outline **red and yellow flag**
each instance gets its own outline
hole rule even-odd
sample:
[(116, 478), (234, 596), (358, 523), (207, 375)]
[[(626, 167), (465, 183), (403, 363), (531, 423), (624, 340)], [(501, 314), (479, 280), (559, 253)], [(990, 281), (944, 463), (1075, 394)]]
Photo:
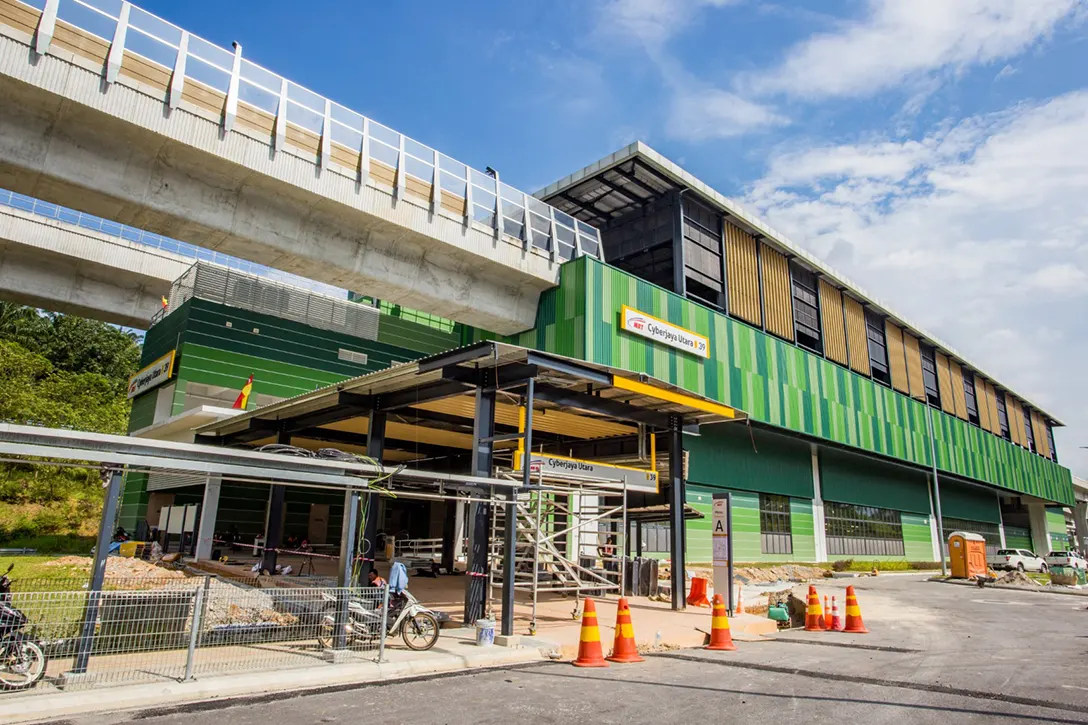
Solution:
[(233, 409), (238, 409), (242, 410), (246, 409), (249, 398), (252, 390), (253, 382), (253, 375), (251, 374), (246, 382), (243, 386), (240, 393), (235, 401), (233, 405)]
[(169, 303), (167, 297), (163, 296), (162, 295), (161, 301), (163, 310), (164, 309), (166, 309), (169, 305)]

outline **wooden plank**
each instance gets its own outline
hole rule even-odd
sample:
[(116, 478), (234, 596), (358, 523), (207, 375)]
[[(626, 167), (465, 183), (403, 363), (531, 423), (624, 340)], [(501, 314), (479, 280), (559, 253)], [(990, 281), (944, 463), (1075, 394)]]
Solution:
[(871, 375), (871, 371), (868, 348), (868, 341), (863, 306), (848, 295), (843, 295), (844, 308), (850, 368), (866, 376)]
[(949, 360), (949, 364), (951, 376), (953, 399), (955, 406), (955, 415), (963, 420), (968, 420), (963, 374), (961, 367), (955, 361)]
[(730, 314), (758, 326), (762, 326), (762, 316), (760, 308), (759, 276), (756, 241), (753, 237), (737, 227), (726, 222), (727, 281)]
[(236, 118), (237, 123), (248, 127), (261, 133), (271, 137), (274, 132), (275, 124), (275, 116), (268, 112), (250, 105), (249, 104), (239, 103)]
[(464, 216), (465, 212), (466, 200), (459, 196), (447, 191), (441, 190), (441, 204), (443, 208), (458, 215)]
[(939, 351), (935, 353), (939, 393), (942, 410), (948, 414), (956, 415), (951, 375), (948, 357)]
[(370, 159), (370, 177), (388, 186), (393, 186), (395, 182), (395, 169), (375, 159)]
[(1044, 456), (1048, 458), (1052, 458), (1052, 452), (1050, 448), (1047, 428), (1041, 414), (1035, 410), (1031, 410), (1031, 422), (1037, 450)]
[(359, 165), (359, 153), (349, 148), (333, 142), (331, 146), (330, 160), (348, 169), (357, 170)]
[(110, 43), (83, 31), (61, 20), (57, 20), (53, 41), (57, 46), (75, 54), (95, 61), (104, 65), (107, 58)]
[(222, 114), (226, 98), (224, 94), (191, 78), (186, 77), (182, 93), (182, 100), (215, 114)]
[(172, 71), (154, 62), (136, 55), (130, 51), (126, 51), (119, 72), (139, 82), (165, 91), (169, 87)]
[(841, 292), (823, 279), (819, 279), (819, 297), (824, 351), (827, 358), (844, 365), (848, 364), (845, 323), (843, 309), (843, 301)]
[(320, 147), (320, 137), (315, 133), (292, 124), (287, 124), (285, 137), (285, 141), (300, 150), (314, 155), (315, 161)]
[(0, 0), (0, 22), (8, 26), (33, 36), (36, 31), (41, 14), (37, 9), (27, 6), (13, 0)]
[(762, 268), (764, 311), (767, 331), (790, 341), (794, 341), (794, 324), (792, 312), (792, 293), (788, 262), (785, 256), (762, 242), (760, 249)]
[(904, 330), (903, 338), (906, 356), (908, 385), (910, 389), (910, 395), (918, 400), (926, 401), (927, 397), (925, 389), (919, 339)]
[(1000, 436), (1002, 435), (999, 415), (996, 400), (997, 395), (995, 387), (990, 381), (986, 381), (987, 401), (990, 411), (990, 416), (992, 431), (995, 435)]
[(885, 336), (891, 380), (893, 388), (903, 393), (909, 393), (905, 354), (902, 329), (885, 319)]
[(430, 200), (431, 196), (431, 184), (423, 181), (407, 173), (405, 179), (405, 191), (426, 200)]
[(979, 415), (980, 427), (987, 431), (992, 432), (999, 431), (999, 427), (995, 428), (994, 423), (997, 422), (991, 420), (989, 399), (987, 397), (987, 391), (986, 380), (980, 376), (974, 375), (976, 395), (976, 404)]

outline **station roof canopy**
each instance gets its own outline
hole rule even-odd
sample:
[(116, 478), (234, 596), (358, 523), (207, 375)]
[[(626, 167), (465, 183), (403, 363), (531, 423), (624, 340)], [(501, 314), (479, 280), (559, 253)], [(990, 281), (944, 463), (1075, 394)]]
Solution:
[[(390, 461), (418, 459), (472, 449), (476, 389), (491, 386), (498, 390), (495, 418), (496, 435), (518, 433), (520, 400), (531, 378), (534, 388), (533, 443), (561, 444), (638, 435), (639, 424), (651, 429), (667, 429), (675, 415), (687, 426), (746, 419), (745, 413), (653, 378), (607, 366), (557, 356), (499, 342), (487, 341), (351, 379), (197, 428), (198, 441), (259, 446), (279, 442), (307, 448), (333, 446), (347, 452), (364, 452), (371, 411), (386, 412), (384, 458)], [(518, 443), (512, 438), (495, 443), (495, 449), (514, 448)]]

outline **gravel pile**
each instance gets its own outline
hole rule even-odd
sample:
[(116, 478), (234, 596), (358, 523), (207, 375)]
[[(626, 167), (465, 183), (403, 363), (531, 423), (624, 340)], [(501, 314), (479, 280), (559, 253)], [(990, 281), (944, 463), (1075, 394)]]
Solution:
[(1015, 586), (1029, 588), (1038, 588), (1044, 586), (1021, 571), (1015, 570), (1006, 573), (996, 579), (995, 584)]

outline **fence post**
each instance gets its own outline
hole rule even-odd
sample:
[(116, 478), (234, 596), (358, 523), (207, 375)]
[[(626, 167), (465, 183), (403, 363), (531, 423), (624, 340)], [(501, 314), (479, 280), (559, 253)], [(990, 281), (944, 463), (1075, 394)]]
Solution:
[(388, 584), (383, 589), (383, 600), (381, 624), (381, 629), (379, 641), (378, 663), (384, 661), (384, 653), (387, 634), (389, 603), (389, 588)]
[(205, 595), (210, 583), (210, 576), (205, 581), (204, 587), (195, 589), (194, 596), (192, 622), (188, 646), (185, 673), (183, 681), (188, 681), (193, 678), (194, 658), (204, 615)]

